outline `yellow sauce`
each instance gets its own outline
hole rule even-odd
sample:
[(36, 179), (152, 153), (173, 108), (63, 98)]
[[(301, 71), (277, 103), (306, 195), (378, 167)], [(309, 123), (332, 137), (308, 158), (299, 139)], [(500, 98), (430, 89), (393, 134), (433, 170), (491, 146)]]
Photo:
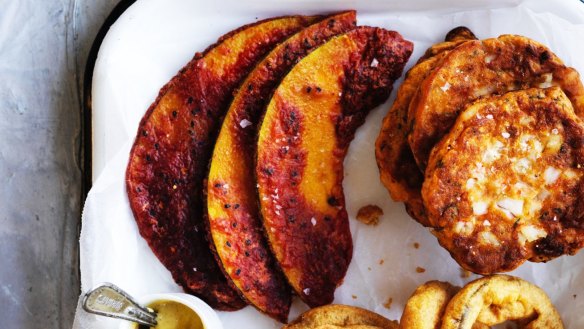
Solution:
[[(158, 300), (146, 306), (152, 309), (157, 313), (157, 321), (158, 323), (153, 329), (204, 329), (201, 319), (198, 314), (184, 304), (178, 302), (167, 300)], [(145, 325), (140, 325), (135, 328), (142, 329), (152, 328)]]

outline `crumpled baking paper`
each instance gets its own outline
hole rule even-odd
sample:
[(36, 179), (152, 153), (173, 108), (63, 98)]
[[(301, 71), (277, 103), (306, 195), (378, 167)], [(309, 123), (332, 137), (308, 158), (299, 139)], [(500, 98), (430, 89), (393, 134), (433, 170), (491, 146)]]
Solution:
[[(410, 67), (431, 44), (441, 41), (450, 29), (462, 25), (469, 27), (480, 38), (496, 37), (501, 34), (521, 34), (541, 42), (549, 47), (570, 66), (584, 73), (584, 4), (575, 0), (553, 1), (436, 1), (424, 0), (416, 2), (392, 1), (266, 1), (205, 3), (200, 1), (174, 0), (141, 0), (128, 9), (112, 28), (102, 45), (96, 65), (93, 79), (94, 185), (85, 203), (80, 240), (82, 293), (102, 282), (113, 282), (136, 297), (152, 293), (181, 291), (138, 233), (125, 192), (124, 177), (129, 151), (142, 115), (155, 98), (159, 90), (197, 51), (201, 51), (223, 34), (243, 24), (275, 15), (324, 13), (344, 9), (358, 9), (358, 25), (372, 25), (399, 31), (405, 38), (414, 42), (415, 50), (406, 69)], [(399, 321), (405, 301), (417, 286), (429, 280), (443, 280), (459, 286), (478, 277), (465, 275), (429, 231), (409, 218), (402, 204), (393, 202), (380, 181), (374, 155), (374, 142), (379, 132), (381, 121), (395, 96), (395, 91), (387, 103), (372, 111), (364, 125), (359, 129), (346, 157), (344, 186), (354, 243), (353, 259), (343, 283), (336, 291), (334, 302), (363, 307)], [(559, 311), (567, 328), (584, 328), (584, 251), (574, 256), (565, 256), (545, 264), (527, 263), (509, 274), (519, 276), (542, 287), (548, 294)], [(280, 324), (261, 314), (252, 307), (236, 312), (219, 312), (225, 328), (281, 328)], [(73, 328), (110, 328), (118, 326), (121, 321), (88, 315), (78, 308)], [(354, 220), (358, 209), (369, 204), (379, 205), (385, 212), (378, 226), (368, 226)], [(296, 299), (291, 314), (291, 320), (308, 308)], [(394, 86), (399, 87), (401, 79)]]

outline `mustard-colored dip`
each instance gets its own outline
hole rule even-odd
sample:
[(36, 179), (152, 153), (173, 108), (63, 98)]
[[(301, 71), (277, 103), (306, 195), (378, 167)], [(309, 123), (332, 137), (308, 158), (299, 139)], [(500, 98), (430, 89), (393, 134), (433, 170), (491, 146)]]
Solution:
[[(158, 329), (205, 329), (198, 314), (184, 304), (178, 302), (167, 300), (158, 300), (146, 306), (152, 309), (157, 313), (157, 325), (153, 328)], [(145, 329), (152, 328), (144, 325), (138, 325), (137, 329)]]

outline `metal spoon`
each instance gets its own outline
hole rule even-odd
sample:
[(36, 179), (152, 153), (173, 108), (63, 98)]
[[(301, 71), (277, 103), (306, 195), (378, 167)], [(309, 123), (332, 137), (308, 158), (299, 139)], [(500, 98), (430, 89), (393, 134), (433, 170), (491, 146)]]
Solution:
[(152, 327), (157, 326), (156, 313), (152, 310), (140, 305), (130, 296), (120, 288), (110, 283), (104, 283), (96, 288), (86, 293), (83, 299), (82, 306), (84, 310), (90, 313), (136, 322), (140, 324)]

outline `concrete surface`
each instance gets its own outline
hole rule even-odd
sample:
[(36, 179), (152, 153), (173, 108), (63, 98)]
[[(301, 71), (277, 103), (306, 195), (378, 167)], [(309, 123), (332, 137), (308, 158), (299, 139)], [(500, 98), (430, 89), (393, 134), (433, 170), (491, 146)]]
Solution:
[(0, 189), (0, 310), (1, 328), (70, 328), (79, 294), (77, 239), (81, 202), (81, 173), (79, 157), (80, 141), (80, 110), (83, 73), (88, 52), (99, 28), (118, 0), (0, 0), (0, 175), (2, 182)]

